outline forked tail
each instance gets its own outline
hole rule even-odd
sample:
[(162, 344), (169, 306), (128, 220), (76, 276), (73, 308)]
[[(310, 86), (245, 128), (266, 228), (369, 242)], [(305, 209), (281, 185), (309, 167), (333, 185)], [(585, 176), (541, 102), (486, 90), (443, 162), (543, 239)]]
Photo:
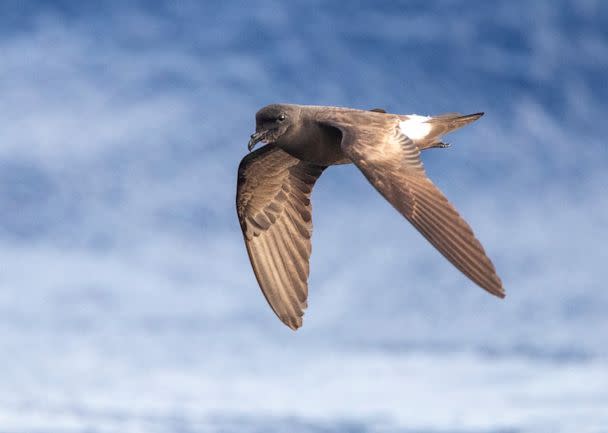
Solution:
[(478, 119), (485, 114), (483, 112), (473, 113), (475, 114), (461, 115), (458, 113), (450, 113), (431, 117), (427, 122), (432, 125), (437, 127), (438, 133), (440, 130), (440, 135), (444, 135), (454, 130), (462, 127)]
[(420, 149), (423, 149), (435, 147), (448, 147), (449, 145), (441, 141), (442, 137), (447, 134), (468, 124), (473, 122), (483, 116), (484, 112), (474, 113), (475, 114), (462, 115), (458, 113), (450, 113), (431, 117), (427, 122), (431, 127), (429, 134), (421, 142), (417, 143)]

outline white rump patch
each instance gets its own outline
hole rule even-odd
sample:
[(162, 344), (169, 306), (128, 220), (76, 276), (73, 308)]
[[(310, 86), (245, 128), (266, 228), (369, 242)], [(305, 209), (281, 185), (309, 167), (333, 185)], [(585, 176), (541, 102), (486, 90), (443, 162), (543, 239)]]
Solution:
[(404, 135), (408, 137), (413, 140), (418, 140), (423, 139), (430, 133), (431, 129), (431, 125), (426, 122), (432, 118), (429, 116), (422, 116), (413, 114), (415, 115), (408, 115), (408, 119), (399, 123), (399, 126)]

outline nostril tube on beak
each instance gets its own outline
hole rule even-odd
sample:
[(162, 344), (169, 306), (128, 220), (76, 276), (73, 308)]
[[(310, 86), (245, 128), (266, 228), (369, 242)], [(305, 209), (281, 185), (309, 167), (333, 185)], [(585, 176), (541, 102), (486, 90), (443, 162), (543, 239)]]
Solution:
[(250, 139), (248, 145), (248, 151), (252, 151), (256, 144), (261, 141), (265, 138), (266, 134), (265, 132), (256, 132), (252, 134), (251, 133)]

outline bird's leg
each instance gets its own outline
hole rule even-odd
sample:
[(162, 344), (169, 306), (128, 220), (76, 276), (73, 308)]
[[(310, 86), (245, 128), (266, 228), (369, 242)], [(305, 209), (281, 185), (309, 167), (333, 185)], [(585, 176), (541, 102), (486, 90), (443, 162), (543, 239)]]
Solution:
[(429, 148), (447, 148), (451, 146), (449, 143), (440, 142), (436, 142), (429, 146)]

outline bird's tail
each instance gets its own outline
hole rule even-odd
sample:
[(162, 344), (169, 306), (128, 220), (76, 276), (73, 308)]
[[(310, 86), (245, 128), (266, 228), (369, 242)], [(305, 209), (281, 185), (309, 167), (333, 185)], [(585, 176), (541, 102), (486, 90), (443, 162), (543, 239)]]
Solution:
[(462, 115), (458, 113), (449, 113), (436, 116), (432, 116), (427, 122), (435, 126), (438, 126), (438, 130), (440, 130), (442, 135), (446, 134), (464, 126), (478, 119), (485, 114), (483, 112), (475, 113), (474, 114)]
[(484, 113), (480, 112), (475, 114), (462, 115), (458, 113), (450, 113), (434, 116), (433, 116), (426, 122), (432, 125), (430, 133), (423, 142), (417, 143), (420, 148), (423, 149), (435, 147), (448, 147), (449, 145), (441, 141), (441, 138), (445, 135), (470, 123), (480, 118)]

